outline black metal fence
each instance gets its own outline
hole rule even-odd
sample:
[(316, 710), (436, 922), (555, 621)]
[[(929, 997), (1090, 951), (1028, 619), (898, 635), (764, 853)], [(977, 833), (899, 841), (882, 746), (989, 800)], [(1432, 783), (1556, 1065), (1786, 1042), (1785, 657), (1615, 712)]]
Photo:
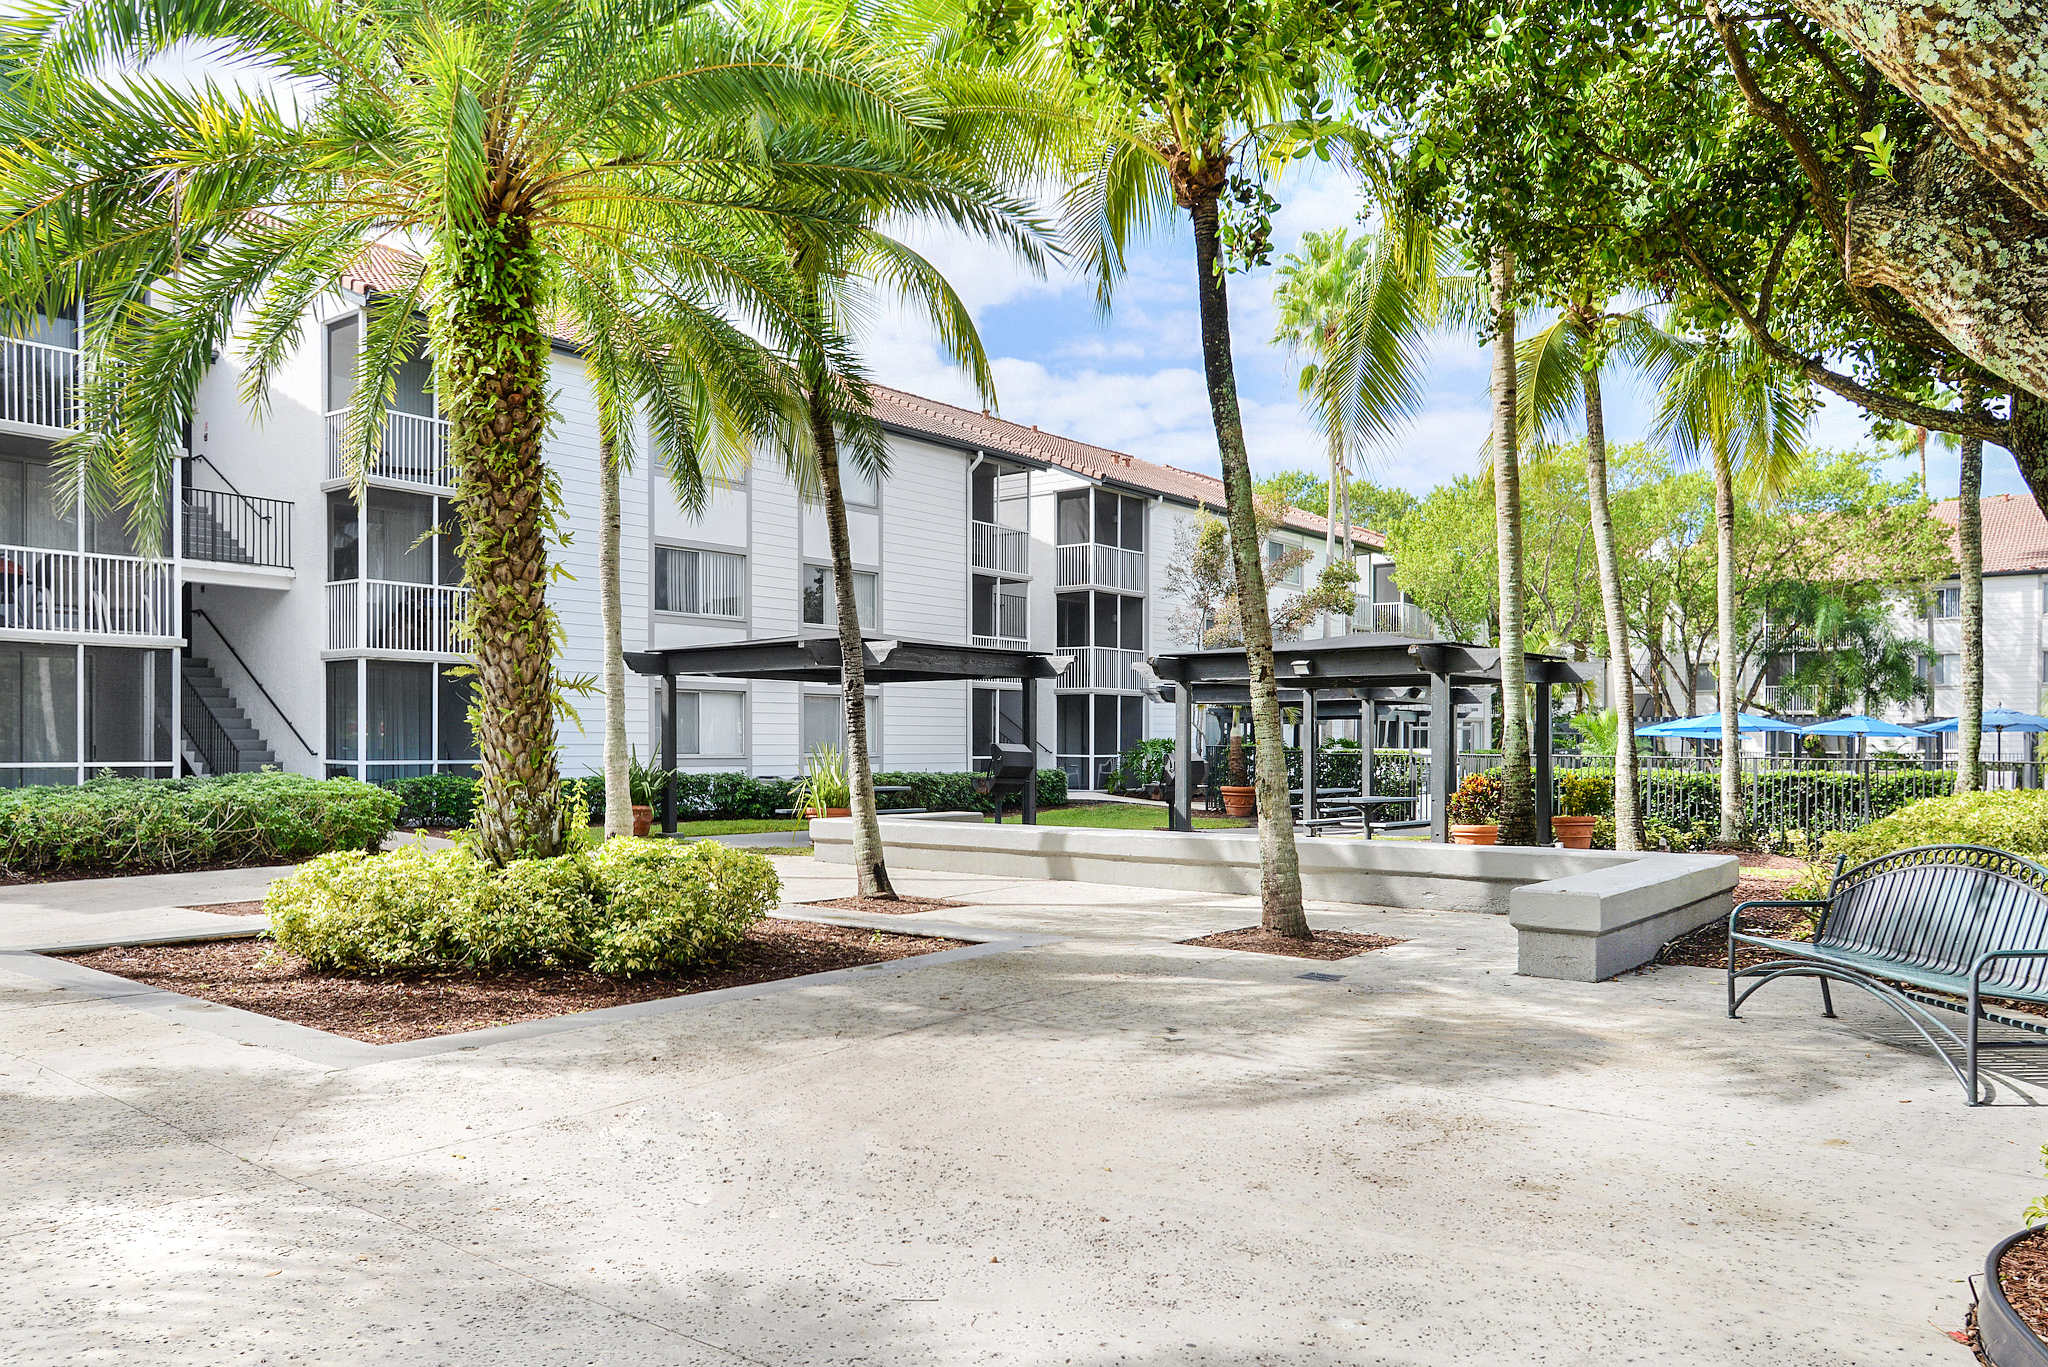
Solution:
[(211, 775), (238, 772), (239, 757), (235, 745), (198, 696), (189, 680), (181, 680), (181, 724), (186, 738), (199, 753)]
[(187, 487), (183, 492), (181, 523), (183, 556), (191, 560), (265, 567), (291, 568), (291, 501), (246, 496), (240, 493)]

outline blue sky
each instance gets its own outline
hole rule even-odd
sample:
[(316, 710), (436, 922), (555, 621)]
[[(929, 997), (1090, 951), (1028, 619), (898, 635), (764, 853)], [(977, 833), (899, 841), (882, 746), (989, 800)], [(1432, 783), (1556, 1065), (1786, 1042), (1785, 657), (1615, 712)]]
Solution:
[[(944, 268), (975, 314), (994, 365), (1002, 417), (1212, 475), (1218, 468), (1201, 370), (1191, 240), (1185, 230), (1140, 245), (1109, 319), (1098, 318), (1090, 283), (1062, 273), (1038, 280), (991, 248), (929, 232), (908, 234)], [(1418, 493), (1474, 468), (1488, 422), (1488, 357), (1473, 342), (1447, 338), (1434, 349), (1425, 408), (1400, 435), (1374, 452), (1367, 475)], [(1273, 344), (1272, 271), (1233, 276), (1230, 288), (1237, 371), (1254, 468), (1261, 473), (1293, 467), (1322, 468), (1321, 445), (1295, 399), (1296, 364)], [(923, 328), (903, 318), (878, 319), (867, 341), (876, 380), (931, 397), (979, 407), (958, 371), (944, 364)], [(1296, 248), (1303, 232), (1357, 224), (1357, 194), (1339, 175), (1320, 168), (1278, 189), (1284, 206), (1275, 223), (1275, 261)], [(1650, 396), (1632, 384), (1610, 382), (1607, 393), (1609, 439), (1624, 442), (1649, 436)], [(1870, 445), (1859, 409), (1831, 399), (1814, 421), (1813, 443), (1834, 448)], [(2003, 451), (1986, 450), (1985, 492), (2027, 493), (2011, 460)], [(1930, 481), (1935, 496), (1953, 495), (1958, 474), (1955, 453), (1930, 447)], [(1901, 457), (1889, 463), (1894, 477), (1906, 477), (1918, 464)]]

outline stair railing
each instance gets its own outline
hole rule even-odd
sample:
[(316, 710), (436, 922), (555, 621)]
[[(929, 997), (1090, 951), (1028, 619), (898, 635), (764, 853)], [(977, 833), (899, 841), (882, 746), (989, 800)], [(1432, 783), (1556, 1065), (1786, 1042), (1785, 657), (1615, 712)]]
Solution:
[(204, 760), (211, 775), (239, 772), (239, 758), (235, 745), (188, 680), (181, 678), (182, 702), (182, 726), (186, 737)]
[(291, 721), (288, 715), (272, 696), (259, 678), (242, 657), (215, 621), (202, 609), (194, 607), (190, 615), (196, 620), (204, 620), (237, 663), (294, 736), (310, 755), (318, 759), (320, 752), (306, 740)]
[[(292, 502), (246, 495), (207, 455), (188, 456), (189, 461), (207, 463), (228, 487), (226, 491), (196, 488), (188, 481), (182, 490), (187, 558), (292, 568), (290, 540)], [(247, 558), (208, 554), (193, 553), (193, 511), (202, 511), (213, 521), (217, 533), (234, 539)], [(241, 506), (229, 506), (230, 498)]]

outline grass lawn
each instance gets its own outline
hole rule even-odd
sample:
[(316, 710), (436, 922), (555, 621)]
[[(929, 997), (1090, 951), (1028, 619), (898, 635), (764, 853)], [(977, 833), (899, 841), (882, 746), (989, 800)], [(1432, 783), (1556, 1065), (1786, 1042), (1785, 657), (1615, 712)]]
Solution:
[[(1167, 808), (1162, 805), (1115, 803), (1083, 803), (1060, 808), (1039, 809), (1038, 818), (1039, 824), (1139, 830), (1166, 830)], [(1215, 829), (1246, 828), (1254, 823), (1237, 819), (1196, 815), (1194, 822), (1197, 829)]]

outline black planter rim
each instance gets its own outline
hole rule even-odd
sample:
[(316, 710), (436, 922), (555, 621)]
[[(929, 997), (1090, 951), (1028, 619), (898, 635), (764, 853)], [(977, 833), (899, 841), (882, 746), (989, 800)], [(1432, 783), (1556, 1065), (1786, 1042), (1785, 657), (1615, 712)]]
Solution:
[(1987, 1257), (1984, 1284), (1977, 1308), (1977, 1327), (1981, 1347), (1986, 1359), (1995, 1367), (2048, 1367), (2048, 1347), (2024, 1322), (2006, 1299), (1999, 1278), (1999, 1266), (2005, 1253), (2019, 1241), (2039, 1235), (2048, 1238), (2048, 1226), (2033, 1225), (2009, 1235), (1996, 1244)]

